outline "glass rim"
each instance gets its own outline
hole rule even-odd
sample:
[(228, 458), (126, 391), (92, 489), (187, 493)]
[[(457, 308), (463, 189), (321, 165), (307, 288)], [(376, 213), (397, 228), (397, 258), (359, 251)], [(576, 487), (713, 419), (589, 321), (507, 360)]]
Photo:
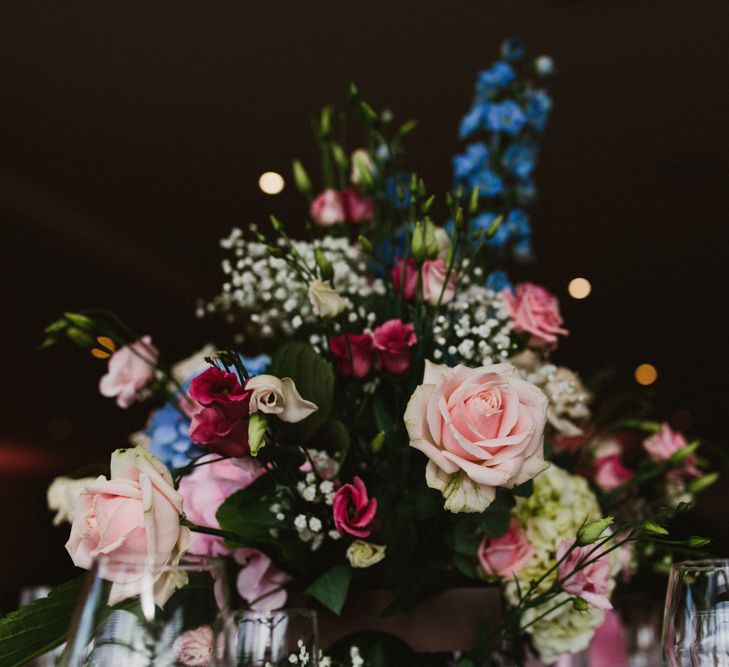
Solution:
[(717, 558), (713, 559), (687, 560), (671, 564), (671, 569), (674, 571), (706, 571), (720, 569), (724, 569), (729, 570), (729, 559), (723, 558)]
[(225, 563), (223, 558), (211, 556), (185, 553), (177, 561), (158, 563), (149, 554), (98, 554), (94, 559), (94, 565), (98, 568), (111, 567), (148, 568), (158, 572), (172, 571), (201, 572), (213, 571), (224, 567)]

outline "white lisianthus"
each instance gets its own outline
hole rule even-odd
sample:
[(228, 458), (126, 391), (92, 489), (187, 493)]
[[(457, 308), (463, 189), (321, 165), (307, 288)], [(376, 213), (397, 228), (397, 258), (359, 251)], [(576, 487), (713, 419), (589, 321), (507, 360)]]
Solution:
[(321, 317), (332, 318), (336, 317), (346, 309), (347, 303), (331, 285), (330, 281), (324, 281), (316, 279), (309, 284), (308, 293), (309, 300), (313, 307), (315, 312)]
[(371, 181), (370, 175), (374, 173), (375, 167), (369, 152), (365, 149), (356, 149), (351, 156), (351, 164), (352, 166), (350, 180), (355, 185), (359, 185), (364, 181)]
[(287, 377), (280, 379), (272, 375), (262, 374), (249, 379), (245, 386), (246, 390), (252, 390), (250, 401), (250, 413), (259, 412), (270, 414), (274, 414), (283, 421), (293, 423), (303, 420), (318, 409), (317, 405), (301, 397), (292, 379)]
[(57, 526), (65, 522), (72, 523), (74, 519), (75, 509), (79, 496), (86, 488), (90, 484), (96, 480), (92, 477), (74, 479), (62, 476), (54, 479), (47, 491), (47, 502), (49, 509), (56, 512), (56, 514), (53, 520), (53, 525)]
[(368, 568), (383, 560), (385, 557), (386, 546), (373, 544), (362, 540), (355, 540), (348, 548), (346, 554), (348, 560), (351, 566), (355, 568)]
[(447, 262), (449, 257), (451, 246), (450, 237), (443, 227), (435, 227), (434, 232), (435, 237), (438, 248), (437, 259), (441, 259), (445, 262)]

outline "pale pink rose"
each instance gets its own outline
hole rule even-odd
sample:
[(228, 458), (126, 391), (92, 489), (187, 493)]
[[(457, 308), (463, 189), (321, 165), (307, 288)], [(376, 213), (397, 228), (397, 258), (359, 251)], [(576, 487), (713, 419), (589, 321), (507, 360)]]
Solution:
[(505, 363), (476, 368), (439, 366), (427, 361), (423, 382), (413, 393), (404, 416), (411, 446), (421, 451), (430, 459), (426, 471), (426, 483), (444, 494), (446, 510), (457, 511), (482, 512), (494, 499), (497, 487), (509, 488), (527, 482), (549, 466), (543, 459), (543, 434), (547, 413), (547, 398), (536, 386), (522, 379), (515, 367)]
[[(112, 454), (110, 479), (101, 476), (87, 486), (78, 499), (70, 536), (66, 547), (75, 565), (88, 570), (97, 556), (106, 555), (122, 561), (128, 559), (130, 563), (137, 563), (143, 559), (160, 566), (175, 562), (189, 545), (189, 530), (180, 524), (183, 507), (183, 497), (175, 490), (170, 473), (164, 464), (142, 447), (118, 450)], [(161, 606), (179, 585), (184, 584), (162, 573), (155, 585), (155, 598)], [(126, 577), (120, 576), (118, 581), (110, 576), (116, 587), (111, 598), (117, 601), (127, 596)]]
[(515, 331), (524, 332), (531, 334), (530, 344), (535, 346), (550, 347), (556, 346), (558, 335), (567, 335), (568, 331), (562, 327), (563, 320), (560, 314), (558, 299), (544, 288), (532, 283), (519, 283), (514, 293), (509, 289), (505, 289), (501, 293), (509, 312)]
[(356, 188), (348, 188), (340, 193), (343, 200), (347, 218), (350, 222), (359, 223), (372, 220), (374, 216), (374, 200), (370, 197), (362, 196)]
[(360, 538), (368, 537), (371, 533), (370, 527), (374, 519), (377, 508), (377, 500), (369, 497), (365, 484), (360, 477), (354, 476), (352, 484), (343, 484), (335, 493), (332, 507), (335, 526), (341, 536), (345, 532)]
[[(402, 293), (402, 297), (407, 301), (412, 301), (416, 295), (418, 280), (418, 273), (415, 262), (413, 258), (398, 258), (391, 272), (395, 294), (399, 297)], [(403, 283), (403, 274), (404, 276), (404, 286)]]
[(158, 356), (158, 351), (153, 345), (150, 336), (145, 336), (130, 345), (122, 347), (115, 351), (109, 360), (107, 373), (100, 379), (99, 390), (103, 396), (111, 398), (116, 397), (117, 406), (125, 409), (130, 407), (137, 397), (139, 391), (145, 387), (153, 377)]
[[(577, 572), (561, 584), (562, 589), (569, 593), (582, 598), (594, 607), (603, 610), (613, 609), (608, 597), (611, 591), (611, 578), (612, 570), (610, 561), (602, 548), (595, 549), (594, 544), (583, 547), (576, 547), (559, 566), (558, 575), (560, 580), (566, 577), (576, 569), (581, 562), (595, 561)], [(558, 560), (563, 558), (575, 540), (563, 540), (555, 553)]]
[(191, 667), (204, 667), (208, 665), (212, 659), (214, 634), (213, 629), (206, 625), (185, 632), (177, 638), (173, 644), (173, 651), (178, 662)]
[[(264, 469), (252, 458), (216, 460), (220, 457), (213, 454), (201, 458), (191, 474), (183, 476), (179, 484), (179, 491), (183, 499), (186, 517), (197, 525), (210, 528), (219, 528), (216, 512), (225, 500), (236, 491), (244, 489), (264, 473)], [(193, 533), (192, 539), (188, 552), (198, 555), (221, 556), (230, 554), (230, 550), (225, 546), (222, 538), (200, 533)]]
[[(440, 304), (446, 304), (452, 301), (455, 296), (457, 279), (455, 270), (451, 270), (450, 275), (448, 273), (448, 268), (443, 259), (427, 260), (422, 265), (421, 270), (423, 297), (426, 302), (431, 305), (437, 305), (442, 292), (444, 292)], [(442, 289), (448, 275), (448, 281), (445, 290)]]
[(479, 563), (485, 574), (505, 578), (511, 577), (524, 567), (532, 558), (534, 550), (527, 538), (526, 533), (517, 520), (512, 519), (506, 533), (500, 537), (495, 538), (485, 535), (478, 549), (477, 555)]
[(643, 442), (643, 446), (652, 461), (661, 462), (670, 459), (673, 454), (687, 446), (687, 443), (683, 434), (672, 430), (669, 425), (664, 423), (659, 431)]
[(286, 604), (287, 593), (284, 587), (290, 580), (290, 576), (278, 569), (264, 553), (252, 548), (242, 548), (235, 551), (233, 555), (236, 561), (243, 566), (237, 578), (236, 585), (240, 595), (254, 611), (270, 611), (282, 608)]
[(417, 336), (413, 325), (405, 323), (398, 319), (393, 319), (387, 321), (375, 329), (373, 333), (373, 345), (379, 352), (379, 358), (380, 366), (389, 373), (397, 375), (406, 372), (411, 366), (411, 353), (410, 348), (417, 343)]
[(310, 206), (310, 215), (315, 224), (322, 226), (331, 226), (336, 224), (345, 222), (347, 215), (344, 199), (340, 193), (333, 189), (326, 189), (313, 200)]
[(592, 473), (595, 484), (603, 491), (610, 491), (620, 486), (629, 480), (634, 476), (634, 472), (626, 468), (622, 463), (619, 454), (608, 454), (610, 455), (600, 457), (594, 460)]

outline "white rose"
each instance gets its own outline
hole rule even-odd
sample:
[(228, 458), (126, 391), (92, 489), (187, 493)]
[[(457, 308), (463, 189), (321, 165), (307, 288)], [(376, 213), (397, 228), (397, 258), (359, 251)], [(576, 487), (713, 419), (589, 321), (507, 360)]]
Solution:
[(348, 548), (346, 554), (348, 560), (351, 566), (355, 568), (368, 568), (384, 559), (385, 557), (386, 546), (373, 544), (362, 540), (355, 540)]
[(65, 522), (72, 523), (74, 519), (75, 509), (78, 498), (88, 485), (96, 480), (92, 477), (74, 479), (67, 477), (56, 477), (47, 490), (47, 502), (49, 509), (56, 512), (56, 514), (53, 520), (53, 525), (57, 526)]
[(253, 392), (250, 399), (250, 412), (259, 412), (276, 415), (283, 421), (293, 423), (301, 421), (318, 409), (315, 404), (302, 398), (297, 389), (294, 382), (291, 378), (280, 379), (271, 375), (264, 374), (250, 378), (246, 384), (246, 389)]
[(330, 281), (324, 281), (316, 279), (309, 284), (308, 295), (310, 301), (317, 315), (328, 318), (332, 318), (336, 317), (343, 312), (347, 305), (346, 300), (339, 295), (332, 287)]

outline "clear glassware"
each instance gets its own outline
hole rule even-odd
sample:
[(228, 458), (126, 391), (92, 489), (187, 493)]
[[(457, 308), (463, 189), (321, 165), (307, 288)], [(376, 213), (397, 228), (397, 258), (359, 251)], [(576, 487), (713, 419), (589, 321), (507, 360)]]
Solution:
[[(53, 587), (42, 585), (36, 586), (26, 586), (21, 589), (19, 603), (21, 608), (39, 599), (45, 598), (51, 591)], [(27, 663), (26, 667), (54, 667), (64, 648), (62, 645), (34, 659)]]
[(670, 572), (663, 625), (663, 662), (669, 667), (729, 667), (729, 560), (704, 560), (700, 561), (689, 561), (673, 565)]
[[(223, 562), (217, 559), (195, 556), (184, 556), (176, 565), (159, 565), (144, 559), (100, 557), (89, 573), (69, 634), (69, 640), (60, 662), (61, 667), (127, 667), (230, 666), (222, 633), (228, 608), (228, 590)], [(174, 585), (186, 583), (178, 588)]]
[(235, 612), (231, 615), (227, 633), (228, 653), (234, 657), (234, 664), (238, 667), (290, 667), (294, 665), (301, 667), (319, 667), (319, 650), (317, 618), (315, 611), (302, 609), (285, 609), (278, 611), (261, 612), (253, 611), (243, 611)]

